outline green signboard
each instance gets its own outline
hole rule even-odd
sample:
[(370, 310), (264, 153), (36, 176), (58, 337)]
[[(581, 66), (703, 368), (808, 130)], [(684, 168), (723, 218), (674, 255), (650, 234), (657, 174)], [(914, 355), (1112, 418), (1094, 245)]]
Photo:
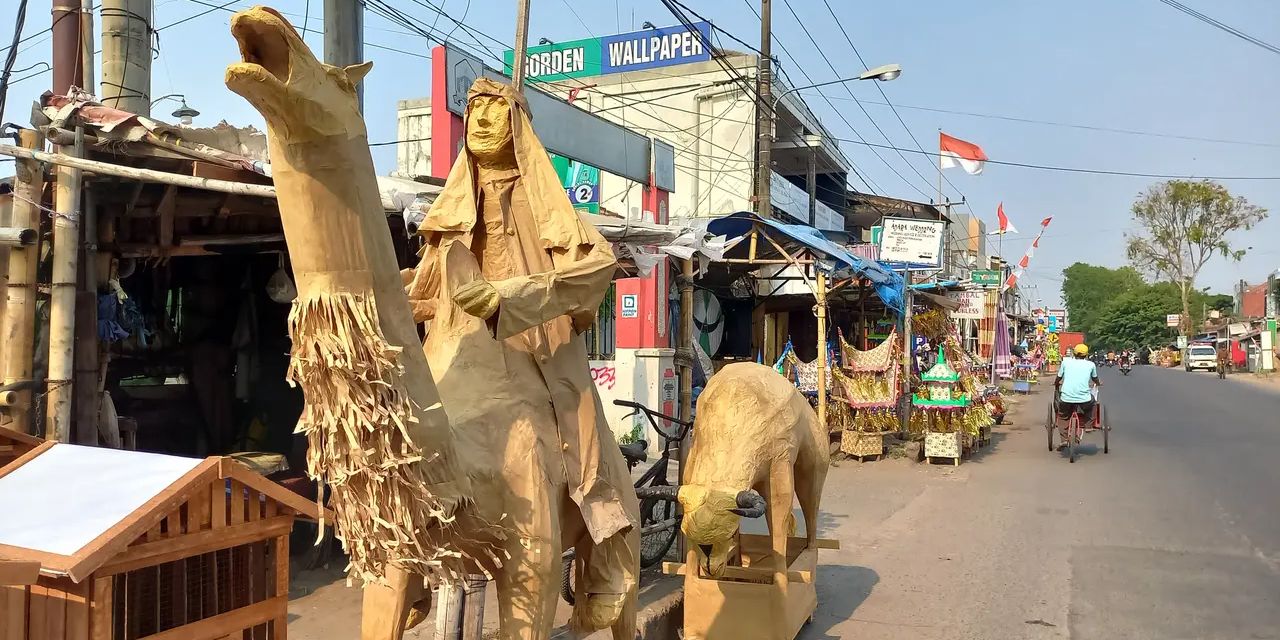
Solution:
[(569, 199), (575, 209), (584, 210), (590, 213), (600, 213), (600, 169), (554, 154), (549, 154), (553, 164)]
[[(634, 32), (527, 47), (525, 73), (529, 81), (551, 81), (628, 72), (710, 60), (711, 25), (707, 21), (690, 24), (648, 29)], [(503, 57), (506, 74), (511, 74), (514, 51), (506, 50)]]
[(883, 230), (883, 226), (878, 225), (870, 227), (871, 236), (870, 243), (879, 247), (881, 239)]
[(971, 272), (970, 280), (974, 285), (994, 287), (1000, 285), (1000, 272), (996, 270), (975, 270)]

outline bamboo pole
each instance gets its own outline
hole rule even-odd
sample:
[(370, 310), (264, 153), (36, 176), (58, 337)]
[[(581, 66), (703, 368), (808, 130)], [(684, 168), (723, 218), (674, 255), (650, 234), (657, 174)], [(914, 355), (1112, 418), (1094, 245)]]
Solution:
[(817, 332), (817, 394), (818, 404), (817, 411), (819, 424), (823, 433), (828, 433), (827, 418), (827, 354), (826, 345), (827, 307), (826, 299), (827, 285), (825, 273), (819, 267), (816, 274), (816, 284), (814, 291), (816, 302)]
[[(8, 264), (7, 308), (0, 327), (0, 337), (3, 341), (0, 351), (0, 368), (5, 386), (29, 382), (32, 376), (33, 362), (36, 292), (35, 283), (38, 245), (11, 247)], [(29, 159), (18, 159), (15, 164), (15, 177), (11, 225), (22, 228), (37, 228), (40, 219), (39, 209), (44, 187), (43, 173), (39, 162)], [(7, 414), (11, 419), (10, 427), (22, 432), (33, 433), (30, 415), (32, 391), (25, 387), (17, 391), (17, 400), (7, 407)], [(37, 131), (25, 129), (18, 131), (19, 148), (38, 149), (43, 145), (43, 140)]]
[(99, 95), (104, 105), (144, 116), (150, 115), (151, 73), (151, 46), (149, 21), (152, 13), (151, 0), (103, 0), (101, 12), (102, 77)]
[[(53, 245), (51, 287), (48, 373), (46, 379), (46, 439), (67, 442), (72, 442), (72, 408), (74, 365), (75, 311), (78, 259), (80, 244), (81, 194), (82, 178), (81, 169), (60, 165), (56, 172), (55, 204), (53, 218)], [(83, 155), (83, 139), (73, 147), (73, 154), (78, 157)]]
[[(0, 206), (0, 248), (3, 248), (3, 252), (0, 256), (0, 263), (7, 264), (8, 248), (13, 247), (34, 245), (37, 238), (37, 232), (30, 228), (20, 228), (8, 226), (12, 218), (12, 200)], [(7, 265), (4, 274), (7, 280)]]
[[(12, 213), (14, 198), (10, 195), (0, 196), (0, 226), (4, 227), (0, 229), (0, 288), (0, 310), (0, 326), (3, 326), (5, 316), (7, 308), (7, 292), (9, 284), (9, 267), (10, 247), (15, 246), (8, 235), (10, 231), (19, 231), (8, 226), (12, 223)], [(34, 230), (32, 233), (32, 240), (34, 240)]]
[(100, 175), (106, 175), (130, 179), (247, 196), (270, 198), (276, 198), (275, 186), (261, 185), (183, 175), (174, 173), (129, 167), (75, 157), (60, 153), (48, 153), (0, 143), (0, 155), (37, 160), (65, 167), (90, 171)]

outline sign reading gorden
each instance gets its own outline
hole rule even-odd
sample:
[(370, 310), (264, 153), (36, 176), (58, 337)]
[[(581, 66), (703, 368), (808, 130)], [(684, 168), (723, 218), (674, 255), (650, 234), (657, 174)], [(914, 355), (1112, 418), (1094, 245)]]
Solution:
[[(710, 60), (710, 51), (706, 44), (710, 42), (711, 24), (706, 22), (697, 22), (689, 29), (682, 25), (529, 47), (526, 60), (526, 77), (531, 81), (548, 81), (625, 72)], [(505, 72), (510, 74), (514, 53), (512, 49), (504, 52)]]

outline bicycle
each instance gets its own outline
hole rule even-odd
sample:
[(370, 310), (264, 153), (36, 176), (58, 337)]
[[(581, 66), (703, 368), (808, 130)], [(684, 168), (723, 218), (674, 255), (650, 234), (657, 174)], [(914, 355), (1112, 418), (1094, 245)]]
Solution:
[[(693, 427), (691, 423), (654, 411), (639, 403), (622, 400), (613, 400), (614, 405), (633, 409), (629, 416), (639, 412), (643, 413), (654, 431), (663, 441), (660, 458), (633, 484), (640, 502), (641, 525), (640, 564), (641, 569), (652, 567), (662, 561), (675, 541), (677, 529), (681, 518), (668, 476), (673, 449), (677, 451)], [(574, 605), (574, 590), (572, 584), (574, 561), (576, 557), (575, 549), (570, 548), (562, 555), (562, 598), (567, 604)], [(648, 460), (648, 443), (642, 440), (632, 443), (619, 445), (629, 470)], [(670, 433), (659, 427), (656, 417), (676, 426), (675, 434)], [(677, 476), (675, 487), (680, 483)]]

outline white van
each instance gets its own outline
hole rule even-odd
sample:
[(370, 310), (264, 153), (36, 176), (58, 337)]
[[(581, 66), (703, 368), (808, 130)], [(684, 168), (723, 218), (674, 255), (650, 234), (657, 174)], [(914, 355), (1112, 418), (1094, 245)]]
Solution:
[(1214, 346), (1207, 344), (1193, 344), (1188, 347), (1184, 360), (1185, 370), (1188, 372), (1198, 369), (1206, 369), (1210, 371), (1216, 371), (1217, 363), (1217, 352)]

